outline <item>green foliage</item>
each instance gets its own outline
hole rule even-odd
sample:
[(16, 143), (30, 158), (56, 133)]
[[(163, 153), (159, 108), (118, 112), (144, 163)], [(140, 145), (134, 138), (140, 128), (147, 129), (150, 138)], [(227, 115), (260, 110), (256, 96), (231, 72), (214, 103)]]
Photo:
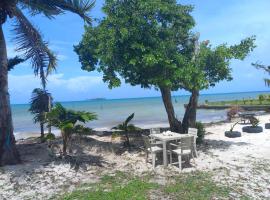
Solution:
[(253, 127), (257, 127), (259, 124), (259, 119), (255, 118), (257, 117), (252, 117), (250, 118), (250, 122), (252, 126)]
[(13, 58), (8, 59), (8, 71), (12, 71), (10, 70), (14, 69), (15, 66), (19, 64), (24, 62), (25, 60), (19, 57), (20, 56), (16, 56)]
[(47, 92), (48, 91), (39, 88), (35, 88), (32, 93), (32, 97), (30, 102), (30, 106), (29, 110), (34, 116), (33, 121), (34, 119), (34, 123), (38, 123), (40, 124), (41, 134), (41, 141), (44, 142), (44, 125), (47, 121), (46, 119), (46, 115), (50, 109), (49, 106), (51, 105), (50, 103), (52, 100), (51, 94)]
[(131, 115), (127, 117), (127, 118), (124, 122), (120, 124), (115, 127), (111, 128), (114, 130), (119, 130), (125, 134), (126, 138), (126, 144), (129, 148), (130, 146), (129, 132), (133, 131), (140, 130), (140, 128), (135, 126), (136, 125), (130, 124), (130, 123), (133, 118), (134, 118), (135, 114), (136, 113), (132, 113)]
[(34, 0), (1, 0), (1, 24), (4, 24), (9, 18), (13, 18), (14, 25), (12, 30), (14, 33), (14, 39), (13, 39), (17, 46), (16, 50), (23, 53), (22, 58), (18, 59), (13, 59), (9, 60), (8, 67), (9, 70), (13, 68), (17, 63), (30, 59), (35, 75), (39, 75), (41, 79), (43, 87), (45, 88), (46, 78), (49, 73), (56, 68), (57, 63), (56, 57), (53, 52), (49, 48), (47, 42), (43, 40), (40, 32), (33, 25), (24, 14), (23, 10), (29, 12), (31, 15), (42, 14), (51, 19), (55, 16), (64, 13), (65, 11), (69, 11), (77, 14), (81, 17), (86, 21), (90, 23), (90, 18), (88, 12), (92, 9), (94, 5), (94, 1), (86, 0), (54, 0), (56, 1), (48, 0), (49, 1), (41, 0), (38, 1)]
[(261, 105), (262, 103), (265, 99), (266, 99), (264, 95), (262, 93), (261, 96), (260, 94), (258, 98), (260, 103)]
[(183, 55), (189, 51), (187, 41), (191, 29), (194, 25), (194, 20), (190, 14), (192, 10), (192, 6), (184, 6), (176, 3), (176, 1), (167, 0), (147, 1), (142, 0), (134, 1), (121, 1), (107, 0), (103, 8), (106, 16), (96, 27), (90, 26), (86, 28), (86, 32), (83, 39), (75, 49), (82, 64), (82, 69), (89, 71), (93, 71), (96, 69), (104, 74), (103, 80), (108, 83), (110, 88), (120, 86), (120, 78), (116, 76), (118, 74), (128, 83), (132, 85), (139, 85), (144, 88), (164, 86), (172, 87), (180, 79), (186, 61)]
[(45, 135), (45, 140), (48, 141), (55, 140), (56, 137), (55, 136), (53, 133), (50, 133)]
[(54, 107), (51, 111), (47, 116), (50, 121), (51, 121), (51, 125), (56, 127), (62, 130), (67, 130), (71, 128), (75, 128), (76, 126), (74, 125), (78, 122), (85, 123), (89, 121), (95, 120), (97, 119), (97, 115), (93, 113), (89, 112), (79, 111), (69, 110), (63, 107), (60, 103), (56, 103)]
[[(252, 65), (258, 69), (262, 69), (264, 71), (269, 75), (270, 75), (270, 66), (266, 66), (261, 64), (257, 62), (258, 63), (252, 63)], [(269, 87), (270, 85), (270, 79), (266, 78), (264, 80), (266, 85)]]
[(181, 81), (183, 88), (190, 91), (195, 90), (200, 90), (207, 89), (214, 86), (219, 82), (224, 80), (231, 81), (232, 79), (230, 64), (231, 59), (238, 59), (243, 60), (255, 47), (254, 42), (256, 37), (252, 36), (241, 41), (239, 45), (228, 46), (225, 44), (220, 45), (215, 48), (211, 46), (209, 41), (206, 41), (199, 43), (199, 38), (194, 38), (195, 42), (194, 41), (195, 50), (193, 53), (193, 57), (191, 60), (187, 60), (189, 63), (184, 72), (185, 76), (183, 76)]
[(203, 123), (199, 122), (196, 122), (195, 126), (198, 130), (198, 134), (197, 132), (198, 137), (196, 142), (199, 144), (203, 142), (203, 141), (206, 131), (204, 126)]
[(51, 125), (56, 127), (60, 129), (62, 133), (63, 141), (63, 150), (64, 156), (66, 153), (66, 149), (68, 142), (73, 134), (81, 135), (89, 133), (92, 130), (80, 124), (77, 124), (78, 122), (83, 123), (97, 119), (97, 115), (93, 113), (89, 112), (79, 111), (69, 110), (63, 107), (60, 103), (56, 103), (54, 108), (47, 114), (47, 118), (50, 122)]
[(42, 122), (40, 123), (45, 123), (46, 121), (46, 114), (49, 110), (49, 102), (51, 98), (52, 100), (51, 94), (49, 93), (45, 90), (38, 88), (37, 88), (33, 90), (32, 94), (32, 98), (31, 98), (29, 111), (34, 115), (35, 115), (34, 120), (35, 123)]

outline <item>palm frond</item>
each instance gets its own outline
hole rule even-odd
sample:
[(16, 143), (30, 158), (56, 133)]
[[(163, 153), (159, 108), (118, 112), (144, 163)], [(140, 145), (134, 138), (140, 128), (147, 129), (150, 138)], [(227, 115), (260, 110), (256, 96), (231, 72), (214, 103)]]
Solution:
[(270, 87), (270, 79), (264, 79), (266, 86)]
[(32, 15), (43, 14), (50, 19), (54, 18), (55, 15), (58, 15), (62, 13), (63, 11), (55, 5), (53, 0), (19, 0), (19, 5), (23, 8), (21, 9), (26, 9), (31, 12), (29, 13)]
[(25, 59), (18, 57), (20, 56), (16, 56), (13, 58), (9, 58), (8, 61), (8, 71), (12, 71), (10, 70), (14, 69), (15, 66), (25, 61)]
[(91, 18), (88, 13), (89, 12), (91, 11), (95, 4), (95, 0), (56, 0), (54, 2), (53, 0), (54, 4), (55, 5), (63, 10), (66, 10), (74, 13), (79, 15), (82, 18), (88, 23), (90, 23), (92, 22)]
[(133, 113), (129, 116), (128, 117), (125, 121), (126, 126), (133, 118), (134, 118), (135, 114), (136, 113)]
[[(44, 87), (46, 83), (46, 75), (56, 68), (56, 62), (57, 60), (55, 56), (49, 49), (47, 43), (43, 41), (41, 36), (38, 30), (31, 24), (20, 10), (17, 7), (14, 13), (16, 21), (14, 27), (15, 37), (15, 41), (19, 47), (15, 50), (24, 52), (24, 59), (26, 60), (31, 59), (32, 66), (34, 70), (35, 75), (39, 75), (42, 81)], [(44, 71), (45, 68), (46, 74)]]

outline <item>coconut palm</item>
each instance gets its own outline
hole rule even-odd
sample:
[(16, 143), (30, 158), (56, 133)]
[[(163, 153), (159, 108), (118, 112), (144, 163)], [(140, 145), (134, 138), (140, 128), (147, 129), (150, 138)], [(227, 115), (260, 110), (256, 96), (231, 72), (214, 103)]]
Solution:
[(41, 142), (44, 142), (44, 125), (46, 122), (46, 113), (48, 113), (50, 109), (49, 108), (49, 102), (51, 98), (52, 100), (51, 94), (49, 93), (45, 90), (39, 88), (35, 88), (32, 93), (32, 97), (30, 102), (30, 106), (29, 110), (34, 116), (33, 121), (34, 119), (34, 123), (38, 123), (40, 124), (41, 138)]
[(67, 146), (70, 140), (72, 135), (78, 133), (76, 134), (81, 134), (86, 131), (88, 132), (88, 128), (85, 127), (80, 124), (77, 124), (78, 122), (85, 123), (89, 121), (96, 120), (97, 118), (96, 114), (89, 112), (88, 112), (69, 110), (63, 107), (60, 103), (56, 103), (56, 104), (52, 110), (47, 115), (47, 117), (50, 121), (52, 126), (54, 126), (60, 129), (63, 141), (63, 155), (65, 156), (67, 153)]
[(29, 12), (33, 16), (38, 14), (42, 14), (52, 20), (56, 15), (63, 14), (66, 10), (77, 14), (89, 23), (91, 21), (88, 12), (94, 7), (94, 1), (90, 0), (1, 0), (0, 3), (0, 165), (9, 164), (16, 164), (20, 161), (20, 157), (16, 148), (14, 135), (13, 134), (13, 128), (10, 104), (10, 99), (8, 91), (8, 64), (7, 51), (4, 33), (3, 30), (3, 25), (9, 20), (13, 20), (14, 24), (14, 29), (12, 30), (15, 36), (13, 41), (17, 44), (17, 51), (23, 52), (23, 60), (30, 60), (34, 71), (34, 74), (40, 76), (43, 86), (46, 84), (46, 77), (56, 66), (56, 56), (48, 49), (48, 43), (43, 40), (39, 31), (35, 28), (24, 14), (24, 10)]
[(135, 114), (136, 113), (134, 113), (127, 117), (127, 118), (124, 122), (120, 124), (115, 127), (111, 128), (114, 130), (118, 130), (124, 133), (124, 134), (126, 138), (125, 147), (126, 145), (129, 149), (130, 148), (130, 144), (129, 133), (131, 131), (133, 131), (141, 129), (132, 124), (130, 124), (131, 120), (134, 118)]

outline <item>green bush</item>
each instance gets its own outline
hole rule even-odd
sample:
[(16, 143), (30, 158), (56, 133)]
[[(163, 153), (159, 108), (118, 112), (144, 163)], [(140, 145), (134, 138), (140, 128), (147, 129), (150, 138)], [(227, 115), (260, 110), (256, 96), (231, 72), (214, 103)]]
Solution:
[(253, 127), (257, 127), (259, 124), (259, 119), (255, 118), (257, 117), (252, 117), (250, 118), (250, 122), (252, 126)]
[(52, 133), (49, 133), (45, 135), (45, 139), (46, 141), (51, 140), (55, 140), (56, 136)]
[(200, 122), (196, 122), (196, 125), (195, 125), (198, 130), (198, 135), (197, 142), (198, 144), (202, 143), (206, 132), (205, 129), (204, 125), (202, 125), (204, 124)]

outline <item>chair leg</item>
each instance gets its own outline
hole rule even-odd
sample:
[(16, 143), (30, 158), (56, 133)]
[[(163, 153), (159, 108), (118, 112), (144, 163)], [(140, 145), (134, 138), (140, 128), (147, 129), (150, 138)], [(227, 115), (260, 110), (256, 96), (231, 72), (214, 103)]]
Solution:
[(182, 170), (182, 157), (183, 156), (179, 155), (178, 156), (179, 168), (181, 172)]
[(152, 162), (153, 168), (155, 168), (156, 154), (154, 152), (152, 155)]
[(147, 164), (148, 161), (148, 152), (146, 152), (146, 157), (145, 160)]
[(193, 146), (194, 150), (194, 156), (197, 157), (198, 157), (197, 149), (196, 145), (196, 141), (194, 144), (194, 148)]
[(170, 164), (172, 164), (172, 152), (170, 152)]

